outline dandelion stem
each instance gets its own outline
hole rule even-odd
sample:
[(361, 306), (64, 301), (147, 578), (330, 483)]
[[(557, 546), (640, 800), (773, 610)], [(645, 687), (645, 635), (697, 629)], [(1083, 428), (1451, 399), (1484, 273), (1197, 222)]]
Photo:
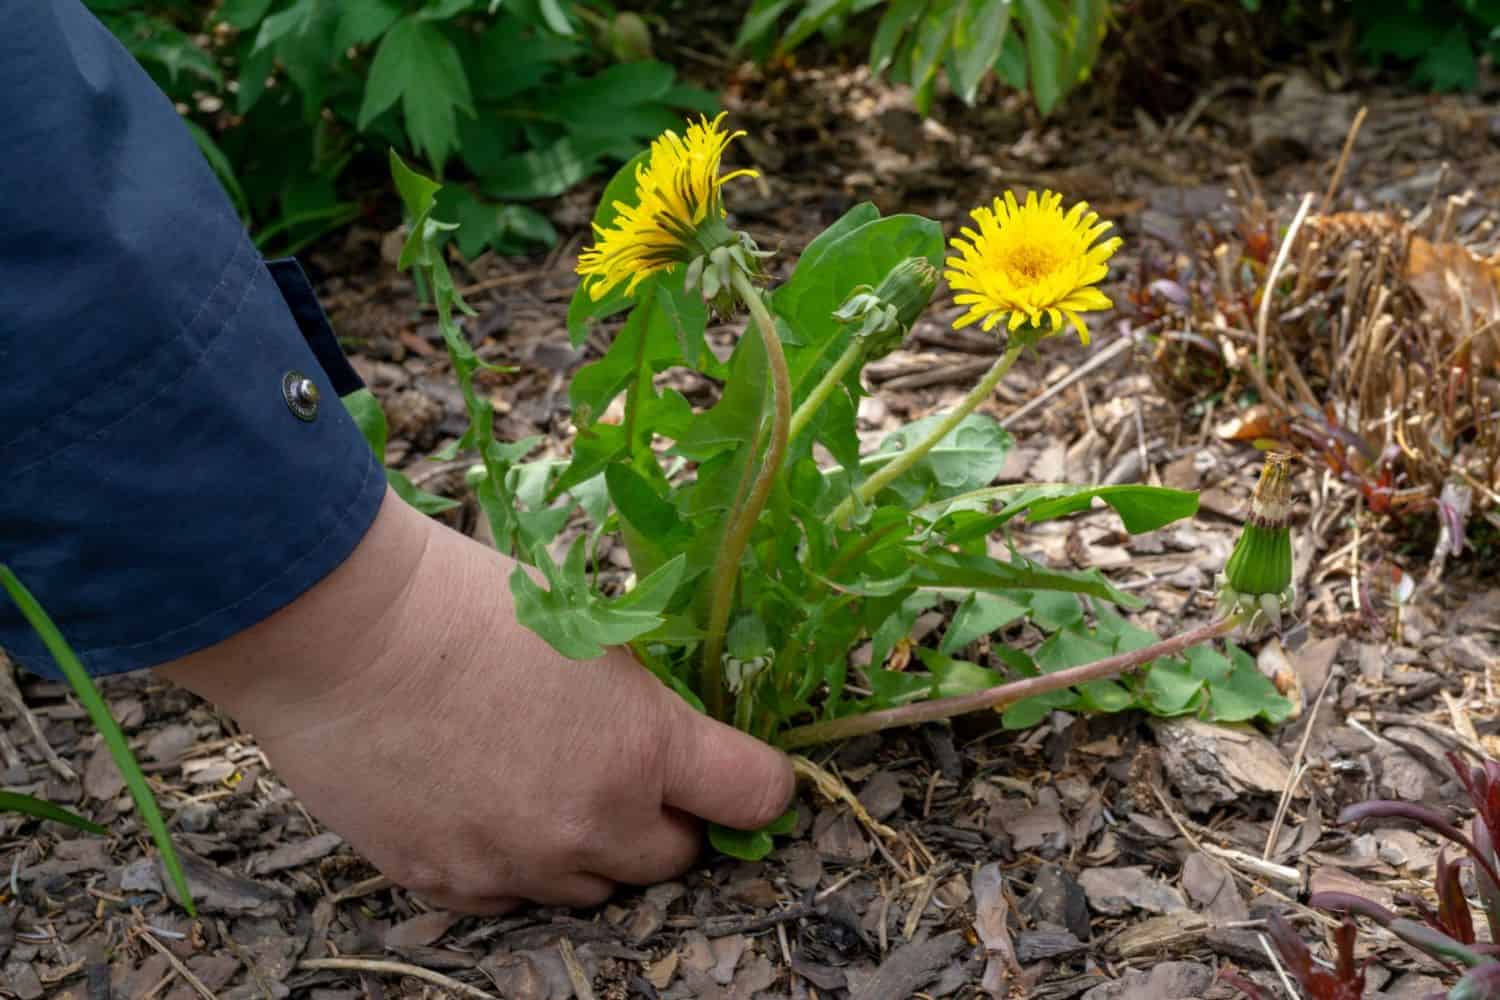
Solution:
[(1024, 699), (1124, 673), (1157, 659), (1175, 655), (1188, 648), (1226, 635), (1243, 622), (1243, 617), (1235, 614), (1213, 620), (1207, 624), (1149, 646), (1071, 668), (1010, 682), (977, 692), (909, 704), (890, 709), (843, 717), (793, 728), (782, 733), (776, 743), (785, 750), (826, 743), (893, 728), (950, 718), (959, 715), (1006, 706)]
[(868, 341), (856, 335), (833, 365), (798, 408), (792, 416), (788, 435), (789, 441), (795, 441), (813, 417), (842, 382), (848, 371), (863, 362)]
[(706, 711), (717, 720), (725, 718), (725, 692), (722, 659), (728, 621), (742, 557), (754, 528), (767, 501), (786, 452), (791, 414), (790, 378), (784, 353), (773, 322), (758, 292), (743, 271), (735, 268), (732, 280), (737, 295), (748, 307), (764, 345), (772, 380), (773, 404), (770, 439), (750, 492), (742, 504), (731, 510), (724, 538), (710, 576), (712, 589), (702, 671), (702, 694)]
[(966, 418), (977, 406), (988, 398), (1019, 356), (1026, 342), (1022, 337), (1012, 336), (1005, 352), (976, 386), (940, 424), (924, 439), (905, 451), (873, 474), (851, 495), (838, 505), (828, 518), (830, 523), (837, 524), (844, 523), (853, 512), (857, 503), (869, 503), (880, 491), (915, 465)]

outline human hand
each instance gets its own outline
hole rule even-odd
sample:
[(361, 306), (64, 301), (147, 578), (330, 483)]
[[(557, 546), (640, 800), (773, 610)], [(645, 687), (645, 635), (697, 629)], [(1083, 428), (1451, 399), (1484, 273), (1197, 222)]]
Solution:
[(591, 664), (568, 661), (515, 621), (507, 579), (513, 564), (501, 555), (420, 515), (389, 493), (373, 529), (346, 563), (289, 607), (243, 633), (158, 671), (218, 703), (254, 734), (273, 766), (313, 813), (395, 881), (445, 908), (471, 912), (500, 912), (524, 900), (581, 906), (602, 903), (617, 882), (647, 884), (672, 877), (693, 864), (703, 842), (698, 816), (735, 827), (756, 828), (782, 813), (794, 783), (788, 759), (753, 738), (695, 712), (621, 650)]

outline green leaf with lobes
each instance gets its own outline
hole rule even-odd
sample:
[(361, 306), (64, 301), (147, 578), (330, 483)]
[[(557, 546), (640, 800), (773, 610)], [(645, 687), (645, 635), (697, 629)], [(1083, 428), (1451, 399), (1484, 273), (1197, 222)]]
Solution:
[(643, 579), (629, 593), (613, 599), (604, 598), (593, 590), (584, 570), (584, 537), (578, 538), (562, 568), (553, 563), (541, 545), (532, 550), (533, 559), (551, 587), (545, 590), (519, 565), (511, 574), (510, 583), (520, 623), (538, 634), (563, 656), (579, 661), (602, 657), (607, 646), (624, 644), (646, 634), (663, 623), (663, 613), (682, 578), (686, 560), (680, 554)]

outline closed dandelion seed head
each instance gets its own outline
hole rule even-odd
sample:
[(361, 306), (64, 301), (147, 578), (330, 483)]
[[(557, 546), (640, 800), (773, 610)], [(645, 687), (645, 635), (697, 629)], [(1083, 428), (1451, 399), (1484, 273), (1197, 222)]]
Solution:
[[(746, 133), (725, 131), (721, 128), (725, 113), (710, 121), (706, 117), (687, 127), (683, 136), (670, 129), (654, 140), (648, 157), (636, 167), (634, 200), (615, 202), (616, 218), (608, 228), (595, 225), (595, 244), (581, 253), (576, 270), (585, 280), (591, 299), (598, 301), (623, 282), (631, 295), (642, 280), (730, 245), (743, 245), (744, 241), (726, 226), (721, 187), (735, 178), (759, 176), (748, 168), (720, 174), (721, 159), (732, 141)], [(742, 248), (736, 258), (752, 259)]]
[(1061, 194), (1046, 191), (1039, 197), (1032, 191), (1021, 205), (1012, 191), (971, 213), (976, 227), (966, 227), (949, 243), (953, 254), (947, 258), (945, 276), (956, 293), (955, 302), (969, 309), (953, 324), (956, 329), (979, 322), (987, 332), (1003, 322), (1011, 333), (1027, 326), (1044, 336), (1059, 333), (1070, 323), (1086, 345), (1090, 336), (1083, 313), (1111, 308), (1113, 302), (1095, 287), (1108, 274), (1107, 262), (1123, 243), (1118, 237), (1102, 238), (1113, 227), (1080, 201), (1064, 212)]
[(1286, 454), (1268, 453), (1253, 496), (1250, 514), (1220, 577), (1220, 606), (1226, 612), (1246, 615), (1252, 632), (1266, 625), (1279, 629), (1282, 613), (1288, 610), (1292, 597), (1292, 546), (1290, 534), (1291, 490), (1290, 459)]

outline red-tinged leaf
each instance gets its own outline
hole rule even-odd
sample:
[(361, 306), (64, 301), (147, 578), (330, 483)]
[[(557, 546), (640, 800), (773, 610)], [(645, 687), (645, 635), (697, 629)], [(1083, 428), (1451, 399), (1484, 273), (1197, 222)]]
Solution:
[(1414, 947), (1428, 955), (1444, 962), (1472, 967), (1482, 964), (1484, 960), (1480, 955), (1441, 931), (1407, 919), (1397, 919), (1390, 924), (1389, 930)]
[[(1500, 884), (1493, 880), (1488, 872), (1481, 868), (1475, 872), (1475, 881), (1480, 896), (1483, 901), (1487, 922), (1489, 926), (1492, 940), (1500, 941)], [(1471, 830), (1476, 851), (1478, 857), (1495, 858), (1493, 840), (1488, 827), (1481, 816), (1476, 813), (1471, 822)]]
[(1500, 962), (1491, 961), (1470, 969), (1447, 994), (1448, 1000), (1500, 1000)]
[(1351, 893), (1332, 891), (1312, 893), (1307, 903), (1314, 908), (1330, 911), (1365, 916), (1384, 927), (1397, 918), (1396, 914), (1383, 906), (1367, 898)]
[(1273, 1000), (1269, 995), (1258, 985), (1237, 973), (1221, 970), (1216, 978), (1254, 1000)]
[(1356, 968), (1354, 951), (1357, 932), (1355, 923), (1347, 917), (1335, 931), (1336, 955), (1337, 959), (1336, 972), (1342, 986), (1355, 985), (1355, 997), (1361, 997), (1363, 993), (1363, 972)]
[(1268, 921), (1268, 929), (1279, 954), (1293, 977), (1306, 989), (1310, 990), (1314, 964), (1310, 951), (1292, 926), (1279, 914), (1272, 914)]
[(1461, 886), (1459, 864), (1447, 862), (1444, 850), (1440, 849), (1437, 858), (1435, 888), (1439, 903), (1439, 920), (1444, 931), (1456, 940), (1466, 945), (1472, 945), (1476, 938), (1467, 899)]
[(1414, 822), (1466, 848), (1478, 867), (1500, 887), (1500, 879), (1491, 860), (1494, 855), (1493, 847), (1482, 852), (1472, 840), (1450, 822), (1444, 815), (1433, 809), (1413, 803), (1388, 800), (1373, 800), (1348, 806), (1339, 815), (1337, 822), (1345, 825), (1356, 824), (1366, 819), (1396, 819)]

